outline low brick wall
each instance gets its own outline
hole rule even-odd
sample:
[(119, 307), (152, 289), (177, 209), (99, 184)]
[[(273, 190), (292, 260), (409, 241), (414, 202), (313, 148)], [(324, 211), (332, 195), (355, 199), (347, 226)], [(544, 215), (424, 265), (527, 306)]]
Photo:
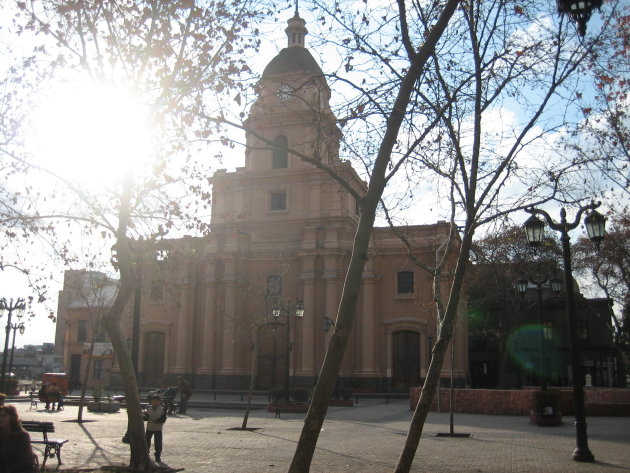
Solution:
[[(453, 412), (466, 413), (513, 415), (528, 416), (533, 405), (533, 394), (538, 388), (529, 387), (518, 390), (460, 389), (454, 389)], [(585, 388), (585, 405), (586, 415), (603, 415), (626, 416), (630, 415), (630, 389), (617, 389)], [(563, 415), (573, 415), (573, 393), (570, 387), (559, 388), (562, 394), (559, 409)], [(450, 389), (444, 387), (440, 392), (440, 406), (442, 411), (448, 411), (450, 407)], [(422, 388), (411, 388), (410, 393), (410, 409), (414, 410), (418, 402)], [(432, 412), (437, 410), (437, 393), (431, 407)]]

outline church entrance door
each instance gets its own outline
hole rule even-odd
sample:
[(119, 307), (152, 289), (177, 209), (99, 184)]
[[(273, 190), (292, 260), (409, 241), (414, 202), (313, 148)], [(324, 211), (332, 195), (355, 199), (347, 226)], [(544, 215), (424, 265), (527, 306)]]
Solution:
[(408, 391), (411, 386), (419, 386), (420, 382), (420, 333), (413, 331), (400, 331), (393, 334), (393, 349), (392, 390), (396, 392), (403, 392)]
[(142, 381), (144, 385), (158, 387), (163, 383), (164, 369), (165, 333), (155, 331), (146, 333), (144, 337), (143, 350), (143, 372)]
[(285, 368), (285, 358), (286, 347), (284, 342), (286, 337), (286, 326), (283, 324), (270, 323), (260, 328), (258, 335), (258, 353), (257, 376), (256, 385), (257, 389), (270, 389), (283, 386), (285, 382), (284, 378)]

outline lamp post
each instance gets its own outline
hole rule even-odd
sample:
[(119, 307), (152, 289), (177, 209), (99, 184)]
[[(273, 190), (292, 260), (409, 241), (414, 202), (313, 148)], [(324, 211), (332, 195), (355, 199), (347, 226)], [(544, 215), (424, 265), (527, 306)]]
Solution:
[(0, 319), (6, 311), (8, 313), (7, 320), (5, 342), (3, 354), (2, 369), (0, 376), (0, 392), (6, 392), (6, 378), (7, 356), (9, 336), (10, 331), (13, 327), (11, 323), (12, 313), (17, 312), (18, 320), (22, 317), (26, 308), (26, 304), (24, 298), (19, 298), (15, 301), (11, 298), (9, 303), (5, 298), (0, 298)]
[(545, 211), (533, 208), (525, 210), (532, 215), (524, 224), (527, 239), (531, 246), (537, 246), (541, 245), (544, 229), (544, 222), (535, 216), (542, 215), (550, 228), (561, 233), (561, 237), (566, 291), (566, 299), (571, 357), (576, 435), (576, 447), (573, 454), (573, 460), (583, 462), (594, 462), (594, 457), (588, 447), (587, 434), (584, 406), (584, 394), (577, 339), (576, 308), (571, 262), (571, 252), (568, 232), (576, 228), (580, 223), (582, 214), (586, 211), (591, 211), (585, 219), (585, 223), (589, 237), (598, 247), (603, 239), (605, 232), (605, 218), (595, 210), (601, 203), (592, 203), (585, 206), (580, 207), (574, 221), (570, 223), (567, 221), (565, 208), (561, 208), (561, 219), (559, 223), (555, 222)]
[(600, 9), (604, 0), (557, 0), (558, 13), (566, 14), (576, 23), (579, 35), (584, 36), (586, 32), (586, 25), (590, 17), (592, 12), (595, 8)]
[(285, 401), (289, 402), (290, 398), (289, 390), (290, 386), (290, 374), (289, 370), (290, 358), (290, 353), (292, 349), (291, 336), (291, 318), (294, 317), (301, 319), (304, 314), (303, 300), (297, 299), (293, 308), (289, 301), (281, 301), (273, 307), (272, 312), (273, 315), (276, 319), (282, 316), (286, 317), (286, 348), (285, 371)]
[(561, 284), (560, 280), (555, 277), (550, 279), (547, 275), (543, 278), (540, 277), (535, 279), (530, 276), (526, 277), (521, 272), (521, 278), (516, 281), (517, 290), (521, 296), (524, 296), (528, 289), (531, 282), (537, 289), (537, 309), (539, 340), (540, 378), (540, 386), (542, 391), (546, 391), (546, 375), (543, 354), (544, 350), (543, 343), (543, 334), (542, 315), (543, 311), (542, 296), (542, 288), (548, 281), (552, 290), (556, 295), (560, 293)]
[(12, 344), (9, 364), (8, 373), (11, 373), (13, 368), (13, 362), (15, 346), (16, 331), (20, 330), (19, 331), (21, 335), (23, 335), (25, 331), (25, 327), (23, 323), (21, 322), (17, 324), (11, 324), (11, 328), (13, 331)]

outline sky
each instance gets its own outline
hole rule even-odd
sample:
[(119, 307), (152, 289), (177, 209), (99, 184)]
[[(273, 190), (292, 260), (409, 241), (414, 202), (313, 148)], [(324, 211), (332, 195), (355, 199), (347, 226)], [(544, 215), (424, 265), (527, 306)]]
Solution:
[[(105, 89), (98, 92), (96, 102), (92, 97), (94, 92), (80, 84), (76, 84), (71, 88), (62, 88), (51, 93), (49, 99), (41, 103), (41, 113), (34, 119), (44, 131), (35, 138), (47, 159), (54, 155), (59, 170), (66, 174), (83, 172), (86, 161), (81, 154), (89, 142), (100, 143), (95, 149), (98, 158), (88, 164), (93, 167), (95, 162), (104, 165), (81, 175), (90, 175), (102, 180), (107, 180), (107, 173), (116, 168), (110, 161), (111, 156), (125, 156), (120, 150), (133, 150), (137, 156), (144, 147), (141, 142), (150, 141), (150, 136), (143, 136), (144, 131), (135, 128), (136, 123), (142, 122), (143, 110), (137, 107), (125, 108), (131, 100), (116, 95)], [(62, 285), (63, 277), (63, 267), (53, 269), (49, 285), (49, 300), (42, 304), (33, 304), (34, 317), (25, 319), (26, 330), (23, 335), (17, 334), (16, 347), (54, 341), (55, 325), (48, 317), (49, 312), (56, 313), (56, 296)], [(286, 43), (284, 31), (286, 20), (292, 16), (292, 10), (280, 15), (282, 25), (269, 25), (261, 34), (262, 45), (260, 53), (253, 57), (250, 66), (256, 73), (261, 73), (264, 67)], [(31, 294), (27, 279), (15, 271), (7, 270), (0, 273), (0, 297), (10, 298), (27, 297)], [(118, 148), (109, 149), (98, 139), (103, 130), (108, 130), (106, 135), (123, 137), (112, 144)], [(94, 108), (99, 109), (102, 122), (90, 126), (82, 114), (88, 114)], [(69, 123), (76, 131), (77, 140), (60, 142), (56, 137), (62, 136)], [(230, 168), (241, 165), (244, 154), (242, 149), (237, 148), (233, 154), (241, 158), (232, 162)], [(310, 50), (326, 71), (325, 61), (320, 51)], [(553, 206), (547, 209), (553, 217), (559, 217), (559, 207)], [(437, 204), (424, 202), (423, 209), (417, 211), (426, 214), (426, 210)], [(307, 23), (314, 21), (306, 12), (301, 12)], [(127, 111), (121, 120), (119, 111), (123, 108)], [(436, 221), (435, 214), (429, 214), (429, 221)], [(59, 109), (65, 110), (66, 116), (59, 116)], [(6, 317), (0, 320), (0, 327), (6, 323)], [(571, 237), (577, 238), (580, 232), (576, 231)], [(506, 114), (501, 123), (505, 127)], [(39, 249), (30, 249), (36, 254)], [(523, 221), (528, 217), (523, 213)], [(309, 39), (307, 35), (307, 48)]]
[[(39, 104), (39, 111), (34, 118), (34, 123), (38, 128), (38, 133), (32, 138), (42, 152), (41, 156), (56, 163), (55, 170), (66, 176), (87, 176), (98, 181), (107, 181), (110, 172), (117, 168), (111, 157), (128, 155), (130, 150), (137, 156), (151, 139), (150, 135), (142, 136), (146, 132), (135, 125), (142, 120), (143, 110), (137, 106), (129, 108), (128, 104), (132, 102), (128, 97), (120, 96), (110, 90), (102, 89), (95, 94), (93, 89), (84, 84), (74, 83), (49, 91), (48, 97)], [(33, 302), (30, 314), (26, 314), (21, 321), (25, 323), (26, 329), (23, 335), (16, 333), (15, 347), (19, 348), (25, 345), (54, 342), (56, 325), (48, 316), (57, 313), (57, 293), (62, 289), (64, 267), (50, 269), (48, 300), (42, 303)], [(286, 22), (294, 13), (291, 9), (281, 14), (282, 28), (270, 23), (261, 31), (261, 53), (251, 56), (250, 68), (260, 74), (267, 63), (285, 46), (287, 41), (284, 29)], [(28, 278), (14, 269), (8, 268), (0, 273), (0, 297), (8, 299), (27, 298), (32, 295)], [(238, 147), (235, 154), (239, 158), (231, 161), (228, 167), (230, 171), (244, 163), (244, 152)], [(44, 254), (49, 250), (43, 242), (34, 242), (42, 248), (29, 248), (30, 258), (40, 252)], [(85, 159), (84, 152), (89, 143), (100, 143), (91, 147), (96, 154), (90, 161)], [(7, 43), (16, 40), (0, 27), (0, 41)], [(72, 140), (60, 140), (56, 137), (67, 135), (65, 130), (70, 125), (74, 131)], [(0, 8), (3, 17), (10, 18), (9, 6), (5, 3)], [(55, 184), (50, 178), (36, 184), (43, 187)], [(102, 140), (100, 136), (116, 136), (120, 138), (114, 142)], [(6, 314), (0, 321), (0, 326), (5, 327), (7, 319)], [(0, 336), (0, 352), (3, 348), (4, 337)], [(0, 59), (0, 68), (8, 66)], [(120, 115), (120, 109), (125, 109), (127, 113)], [(99, 114), (94, 116), (93, 109), (99, 110)], [(12, 323), (16, 321), (15, 312)]]

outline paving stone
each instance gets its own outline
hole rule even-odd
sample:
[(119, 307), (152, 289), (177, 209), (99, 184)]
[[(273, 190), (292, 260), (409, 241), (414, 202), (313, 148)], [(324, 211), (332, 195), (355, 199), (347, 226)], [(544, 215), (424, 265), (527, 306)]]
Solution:
[[(571, 456), (576, 443), (572, 417), (565, 417), (559, 427), (539, 427), (529, 424), (528, 417), (455, 414), (455, 433), (472, 433), (470, 438), (437, 437), (438, 433), (449, 432), (449, 413), (429, 413), (411, 471), (425, 473), (590, 473), (630, 471), (630, 417), (587, 417), (589, 446), (596, 459), (594, 463), (574, 463)], [(232, 430), (241, 427), (243, 412), (235, 410), (190, 408), (187, 415), (169, 416), (164, 428), (163, 463), (173, 468), (194, 472), (258, 473), (287, 471), (302, 428), (304, 414), (282, 414), (281, 418), (263, 410), (252, 411), (247, 425), (252, 431)], [(412, 413), (405, 401), (366, 400), (353, 407), (331, 407), (319, 438), (311, 469), (311, 473), (383, 473), (393, 470), (404, 444)], [(70, 406), (60, 412), (29, 409), (29, 402), (16, 402), (22, 419), (54, 421), (56, 429), (55, 438), (70, 439), (62, 450), (63, 467), (85, 468), (128, 463), (129, 447), (121, 442), (126, 426), (126, 412), (103, 414), (84, 411), (85, 424), (77, 424), (78, 407)], [(56, 461), (52, 460), (46, 466), (56, 467)]]

